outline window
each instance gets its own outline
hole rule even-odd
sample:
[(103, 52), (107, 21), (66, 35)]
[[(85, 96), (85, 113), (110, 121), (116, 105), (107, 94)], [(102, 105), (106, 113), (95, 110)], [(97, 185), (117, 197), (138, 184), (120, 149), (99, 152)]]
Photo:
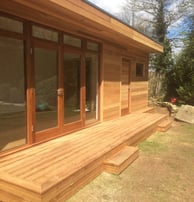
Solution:
[[(63, 33), (52, 28), (41, 25), (16, 17), (10, 18), (3, 14), (0, 18), (0, 114), (0, 152), (5, 151), (28, 144), (41, 141), (78, 128), (94, 123), (99, 120), (99, 72), (100, 46), (98, 43), (79, 36)], [(30, 60), (30, 53), (32, 56)]]
[(89, 124), (95, 122), (97, 119), (98, 121), (98, 59), (99, 59), (97, 54), (86, 54), (86, 76), (85, 74), (86, 82), (86, 105), (85, 109), (86, 115), (86, 123)]
[(97, 51), (99, 50), (99, 46), (98, 43), (93, 42), (89, 41), (87, 41), (87, 48), (88, 50)]
[(143, 77), (144, 71), (144, 65), (140, 63), (137, 63), (136, 66), (136, 77)]
[(35, 37), (42, 39), (51, 41), (56, 42), (58, 41), (58, 32), (52, 30), (37, 26), (33, 25), (32, 30), (32, 35)]
[(26, 105), (25, 90), (24, 55), (24, 48), (23, 41), (17, 39), (5, 37), (0, 36), (0, 97), (0, 151), (5, 150), (11, 149), (11, 148), (23, 145), (26, 143)]
[(63, 41), (64, 39), (64, 44), (79, 48), (81, 48), (81, 39), (79, 39), (79, 38), (64, 34)]
[(57, 52), (56, 50), (52, 50), (41, 48), (35, 48), (35, 75), (36, 97), (36, 131), (39, 131), (50, 128), (57, 127), (57, 93), (56, 95), (57, 89)]
[(76, 54), (69, 54), (67, 52), (64, 56), (64, 95), (65, 93), (64, 102), (64, 109), (65, 123), (76, 122), (74, 121), (79, 121), (81, 117), (80, 114), (81, 103), (80, 100), (80, 88), (81, 84), (80, 81), (80, 72), (81, 60), (80, 55)]
[(0, 16), (0, 27), (1, 29), (13, 32), (19, 33), (23, 33), (23, 23), (19, 21), (12, 19), (2, 16)]

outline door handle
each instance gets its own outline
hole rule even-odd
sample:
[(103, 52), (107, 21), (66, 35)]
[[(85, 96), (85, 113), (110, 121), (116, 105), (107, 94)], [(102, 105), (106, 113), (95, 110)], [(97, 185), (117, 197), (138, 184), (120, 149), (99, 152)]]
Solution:
[(57, 95), (59, 96), (63, 96), (64, 94), (64, 90), (61, 88), (60, 87), (57, 91)]

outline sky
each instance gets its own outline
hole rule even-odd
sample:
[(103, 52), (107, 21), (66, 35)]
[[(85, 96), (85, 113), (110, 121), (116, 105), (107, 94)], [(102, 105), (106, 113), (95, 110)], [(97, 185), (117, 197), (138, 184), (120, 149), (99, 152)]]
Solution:
[[(123, 5), (125, 5), (125, 1), (127, 0), (87, 0), (93, 3), (99, 7), (103, 9), (111, 14), (115, 15), (115, 16), (120, 12)], [(175, 37), (179, 37), (177, 36), (181, 34), (180, 33), (186, 29), (187, 29), (185, 22), (183, 20), (185, 19), (180, 19), (167, 31), (169, 31), (168, 36), (170, 38)], [(169, 8), (171, 10), (176, 10), (177, 8), (177, 3), (181, 0), (171, 0), (171, 4)], [(180, 51), (176, 48), (175, 51), (178, 52)]]
[(95, 3), (95, 4), (103, 9), (112, 13), (116, 13), (120, 11), (121, 8), (125, 1), (126, 0), (89, 0), (90, 2)]

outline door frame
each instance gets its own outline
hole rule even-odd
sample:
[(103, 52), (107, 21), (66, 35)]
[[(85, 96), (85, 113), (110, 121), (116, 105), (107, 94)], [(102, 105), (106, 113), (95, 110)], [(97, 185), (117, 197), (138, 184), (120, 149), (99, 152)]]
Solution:
[[(84, 110), (85, 102), (84, 98), (85, 96), (85, 68), (84, 57), (84, 53), (80, 50), (64, 49), (62, 52), (61, 57), (63, 58), (65, 54), (78, 54), (76, 55), (80, 56), (80, 120), (74, 122), (66, 123), (65, 124), (64, 117), (65, 118), (63, 112), (63, 116), (61, 112), (61, 115), (63, 118), (61, 119), (62, 123), (61, 122), (62, 128), (63, 133), (70, 132), (80, 129), (84, 126), (85, 120)], [(63, 88), (63, 106), (61, 111), (64, 112), (64, 93), (64, 66), (62, 63), (61, 68), (61, 72), (63, 76), (59, 76), (61, 80), (60, 86)], [(63, 61), (63, 60), (64, 59), (60, 60)]]
[[(101, 40), (86, 36), (81, 36), (77, 33), (73, 34), (50, 27), (49, 26), (6, 14), (0, 13), (6, 17), (15, 19), (23, 23), (23, 33), (15, 33), (11, 31), (0, 31), (0, 35), (4, 36), (5, 35), (12, 36), (10, 37), (22, 40), (24, 44), (24, 60), (25, 68), (26, 96), (26, 144), (10, 150), (4, 153), (11, 153), (21, 149), (29, 147), (34, 144), (47, 141), (50, 139), (52, 139), (82, 128), (90, 126), (86, 124), (85, 117), (86, 90), (85, 71), (85, 55), (88, 53), (93, 53), (98, 55), (98, 106), (97, 110), (98, 118), (95, 122), (89, 125), (95, 125), (100, 119), (100, 100), (101, 100), (100, 96), (102, 77), (102, 42)], [(46, 129), (42, 131), (35, 131), (36, 113), (35, 74), (34, 61), (35, 57), (34, 48), (37, 47), (47, 49), (52, 49), (56, 50), (57, 54), (57, 72), (56, 76), (58, 77), (57, 86), (57, 90), (56, 97), (58, 110), (57, 123), (56, 127)], [(76, 122), (73, 124), (64, 124), (64, 97), (63, 84), (64, 86), (63, 77), (63, 58), (64, 52), (71, 53), (75, 51), (81, 55), (81, 85), (80, 89), (81, 93), (81, 100), (80, 98), (81, 106), (81, 123)], [(52, 40), (43, 38), (33, 35), (33, 25), (40, 27), (56, 32), (58, 36), (58, 40)], [(76, 37), (80, 39), (82, 44), (79, 48), (71, 46), (72, 45), (65, 44), (63, 40), (64, 34), (71, 36)], [(87, 42), (93, 42), (99, 45), (97, 50), (93, 50), (87, 47)]]
[[(59, 52), (59, 46), (57, 43), (53, 43), (49, 41), (44, 41), (40, 39), (34, 38), (32, 38), (32, 44), (31, 49), (32, 55), (31, 53), (32, 59), (33, 76), (32, 74), (33, 82), (33, 90), (34, 88), (33, 99), (32, 122), (32, 135), (34, 138), (34, 143), (41, 142), (52, 138), (56, 136), (60, 133), (60, 121), (59, 116), (60, 110), (59, 103), (61, 103), (61, 96), (59, 96), (59, 92), (58, 92), (60, 84), (59, 83), (59, 60), (60, 55)], [(39, 131), (36, 132), (35, 127), (36, 129), (36, 97), (35, 78), (35, 48), (41, 48), (47, 50), (55, 50), (57, 54), (57, 62), (56, 66), (57, 70), (56, 74), (57, 78), (57, 91), (56, 95), (57, 103), (57, 123), (56, 127), (49, 128)]]

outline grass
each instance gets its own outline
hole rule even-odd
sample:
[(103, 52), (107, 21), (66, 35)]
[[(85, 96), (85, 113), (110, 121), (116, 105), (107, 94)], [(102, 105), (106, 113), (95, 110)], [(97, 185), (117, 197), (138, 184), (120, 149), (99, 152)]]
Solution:
[(194, 125), (185, 124), (180, 122), (174, 122), (172, 128), (166, 132), (157, 132), (155, 133), (145, 141), (138, 145), (140, 149), (140, 157), (123, 172), (119, 176), (103, 173), (71, 198), (67, 202), (193, 202), (194, 200)]
[[(139, 149), (144, 152), (152, 153), (153, 154), (157, 153), (164, 152), (168, 151), (168, 147), (166, 143), (165, 145), (165, 142), (163, 134), (159, 132), (158, 132), (156, 133), (155, 134), (155, 135), (149, 138), (143, 142), (138, 145)], [(163, 139), (163, 141), (158, 141), (158, 139)]]

